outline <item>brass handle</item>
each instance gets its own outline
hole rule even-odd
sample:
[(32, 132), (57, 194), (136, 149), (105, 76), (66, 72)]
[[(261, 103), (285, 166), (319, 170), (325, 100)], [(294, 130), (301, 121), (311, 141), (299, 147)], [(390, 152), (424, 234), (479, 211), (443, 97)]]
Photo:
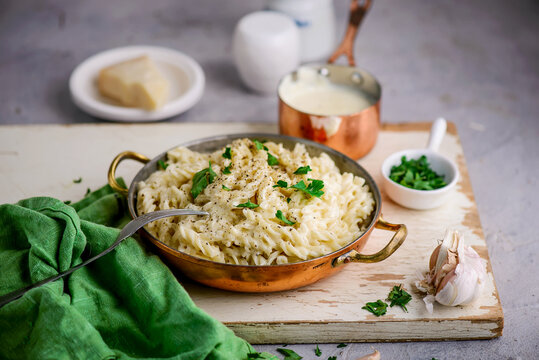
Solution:
[(394, 224), (386, 222), (381, 215), (375, 225), (375, 228), (385, 230), (394, 231), (395, 233), (389, 243), (382, 249), (376, 253), (368, 255), (361, 254), (355, 250), (352, 250), (334, 259), (331, 266), (336, 267), (351, 262), (363, 262), (370, 263), (379, 262), (387, 258), (395, 252), (401, 245), (407, 237), (407, 227), (403, 224)]
[(359, 4), (359, 0), (352, 0), (350, 7), (349, 23), (344, 37), (341, 43), (329, 59), (328, 63), (333, 63), (342, 55), (346, 55), (350, 66), (355, 66), (355, 61), (353, 53), (353, 45), (360, 25), (371, 4), (371, 0), (364, 0), (362, 5)]
[(128, 190), (120, 185), (116, 180), (116, 175), (115, 177), (116, 170), (120, 162), (126, 159), (136, 160), (143, 163), (147, 163), (151, 160), (142, 154), (130, 151), (126, 151), (117, 155), (113, 160), (109, 168), (108, 173), (108, 182), (112, 189), (117, 192), (125, 196), (128, 194)]

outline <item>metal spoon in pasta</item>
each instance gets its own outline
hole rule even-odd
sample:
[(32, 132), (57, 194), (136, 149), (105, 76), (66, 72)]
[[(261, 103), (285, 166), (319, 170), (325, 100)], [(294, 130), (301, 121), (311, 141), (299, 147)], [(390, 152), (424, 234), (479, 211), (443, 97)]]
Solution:
[(0, 307), (1, 307), (20, 297), (30, 290), (59, 279), (89, 264), (112, 251), (115, 248), (124, 240), (135, 233), (140, 228), (151, 222), (162, 218), (181, 215), (209, 215), (208, 212), (184, 209), (170, 209), (168, 210), (163, 210), (147, 213), (134, 219), (127, 224), (120, 232), (114, 243), (109, 248), (80, 264), (54, 276), (43, 280), (13, 292), (7, 294), (0, 297)]

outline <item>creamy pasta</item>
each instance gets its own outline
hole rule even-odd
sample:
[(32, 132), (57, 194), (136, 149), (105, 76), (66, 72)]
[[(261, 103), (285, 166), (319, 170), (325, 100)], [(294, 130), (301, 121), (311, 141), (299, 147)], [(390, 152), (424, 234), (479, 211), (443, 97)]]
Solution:
[[(250, 265), (267, 265), (291, 263), (318, 257), (342, 248), (362, 234), (368, 224), (366, 220), (374, 208), (374, 199), (364, 179), (349, 173), (341, 173), (329, 156), (324, 153), (317, 157), (311, 157), (301, 143), (291, 151), (274, 142), (258, 143), (260, 150), (250, 139), (240, 139), (234, 141), (228, 146), (210, 154), (196, 153), (182, 146), (167, 152), (166, 169), (156, 171), (147, 180), (138, 183), (137, 210), (139, 215), (158, 210), (177, 208), (193, 209), (207, 211), (210, 216), (196, 216), (170, 217), (150, 223), (145, 227), (153, 236), (170, 246), (191, 255), (223, 263)], [(195, 198), (191, 192), (194, 174), (210, 166), (215, 175), (211, 182)], [(323, 181), (323, 195), (317, 197), (290, 187), (301, 182), (308, 186), (314, 179)], [(305, 174), (293, 174), (297, 169), (308, 165), (312, 170)], [(271, 166), (268, 162), (269, 156), (274, 156), (280, 164)], [(250, 208), (236, 206), (250, 202), (259, 206)], [(231, 159), (224, 157), (225, 151), (230, 154)], [(275, 215), (281, 210), (281, 219)], [(280, 182), (282, 187), (275, 186)]]

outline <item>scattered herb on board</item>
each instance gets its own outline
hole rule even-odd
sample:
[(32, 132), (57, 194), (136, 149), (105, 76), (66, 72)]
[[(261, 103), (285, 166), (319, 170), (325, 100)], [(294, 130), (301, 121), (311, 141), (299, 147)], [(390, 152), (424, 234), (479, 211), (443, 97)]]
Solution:
[(82, 182), (82, 177), (77, 178), (79, 179), (75, 179), (74, 178), (73, 183), (77, 183), (77, 184)]
[(275, 215), (277, 219), (281, 220), (283, 222), (288, 225), (292, 225), (291, 226), (295, 224), (295, 222), (288, 220), (284, 215), (281, 210), (278, 210)]
[(209, 161), (209, 167), (201, 170), (195, 174), (192, 180), (192, 186), (191, 193), (194, 199), (210, 184), (212, 183), (217, 175), (211, 168), (211, 161)]
[(253, 352), (248, 354), (247, 355), (247, 359), (254, 359), (273, 360), (279, 360), (278, 357), (272, 354), (264, 352), (261, 353), (257, 352)]
[(392, 307), (396, 305), (400, 306), (406, 313), (408, 311), (405, 305), (412, 299), (412, 296), (403, 289), (402, 288), (402, 284), (398, 286), (394, 286), (392, 290), (390, 292), (387, 299), (388, 300), (390, 301), (390, 306)]
[(268, 165), (272, 166), (277, 165), (279, 165), (279, 160), (275, 156), (268, 152), (267, 153), (268, 156), (267, 161)]
[(269, 149), (264, 145), (263, 144), (261, 141), (257, 140), (253, 140), (253, 142), (258, 150), (263, 150), (268, 151)]
[(337, 356), (332, 356), (328, 357), (328, 359), (326, 360), (337, 360)]
[(70, 200), (66, 200), (65, 202), (64, 200), (64, 204), (68, 205), (72, 203), (71, 202)]
[(447, 185), (444, 180), (444, 176), (438, 174), (431, 169), (426, 157), (424, 155), (417, 159), (406, 160), (406, 156), (402, 156), (400, 165), (392, 167), (389, 177), (395, 182), (406, 187), (418, 190), (434, 190), (443, 187)]
[(91, 189), (89, 188), (88, 187), (85, 195), (85, 197), (89, 195), (91, 193)]
[(277, 351), (284, 355), (286, 355), (285, 356), (284, 360), (301, 360), (303, 357), (299, 355), (295, 352), (293, 350), (281, 348), (278, 348)]
[(231, 159), (231, 148), (226, 146), (225, 151), (222, 155), (222, 157), (227, 159)]
[(231, 191), (231, 189), (224, 185), (222, 185), (222, 189), (227, 191)]
[(300, 167), (293, 173), (296, 174), (306, 174), (310, 171), (312, 171), (312, 170), (309, 165), (301, 167)]
[(236, 207), (241, 208), (247, 208), (252, 209), (258, 207), (259, 207), (259, 205), (254, 203), (253, 204), (250, 200), (246, 202), (236, 205)]
[(316, 348), (314, 350), (315, 355), (318, 357), (320, 357), (322, 355), (322, 351), (320, 350), (318, 345), (316, 345)]
[(229, 174), (231, 173), (230, 169), (230, 165), (228, 166), (226, 166), (222, 171), (223, 174)]
[(163, 170), (167, 170), (166, 169), (169, 165), (170, 164), (166, 164), (163, 160), (159, 160), (158, 162), (159, 168), (160, 166)]
[(343, 343), (341, 343), (337, 345), (337, 348), (342, 348), (347, 347), (347, 344)]
[(287, 182), (282, 180), (278, 180), (277, 184), (272, 186), (274, 187), (273, 188), (279, 187), (282, 188), (286, 188), (288, 187), (288, 183)]
[(387, 304), (381, 300), (377, 300), (376, 302), (369, 302), (364, 306), (361, 308), (373, 313), (376, 317), (386, 314), (387, 310)]
[(303, 180), (302, 180), (298, 183), (290, 187), (301, 191), (302, 191), (307, 194), (313, 196), (320, 198), (324, 193), (324, 192), (320, 190), (324, 187), (324, 183), (322, 180), (308, 179), (312, 182), (307, 186)]

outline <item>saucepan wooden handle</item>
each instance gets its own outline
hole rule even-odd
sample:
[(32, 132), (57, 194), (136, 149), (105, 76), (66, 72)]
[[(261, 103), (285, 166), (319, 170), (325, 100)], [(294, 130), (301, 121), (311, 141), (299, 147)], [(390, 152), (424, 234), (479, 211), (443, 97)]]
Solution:
[(116, 180), (116, 170), (118, 166), (122, 161), (126, 159), (130, 159), (138, 161), (145, 164), (151, 160), (147, 157), (139, 153), (131, 151), (124, 151), (116, 156), (113, 160), (109, 168), (108, 173), (108, 182), (112, 189), (117, 192), (125, 196), (128, 194), (128, 190), (119, 184)]

